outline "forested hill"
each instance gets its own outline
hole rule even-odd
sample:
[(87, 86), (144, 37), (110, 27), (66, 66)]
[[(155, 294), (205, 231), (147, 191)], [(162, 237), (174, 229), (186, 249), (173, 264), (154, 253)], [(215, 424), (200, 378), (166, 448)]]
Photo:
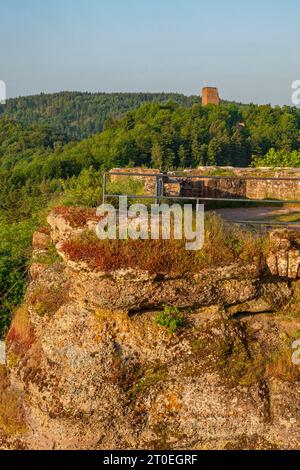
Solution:
[[(171, 102), (162, 104), (158, 103), (145, 104), (115, 120), (107, 121), (105, 130), (74, 145), (69, 144), (64, 150), (49, 157), (47, 161), (39, 162), (38, 177), (51, 178), (68, 177), (78, 173), (85, 167), (92, 166), (97, 169), (107, 169), (117, 166), (146, 166), (168, 170), (186, 167), (196, 167), (200, 165), (216, 165), (249, 166), (256, 159), (264, 160), (272, 151), (272, 166), (299, 166), (300, 134), (300, 110), (293, 108), (273, 108), (269, 106), (248, 105), (242, 107), (230, 104), (203, 107), (197, 103), (187, 108)], [(32, 167), (30, 174), (35, 173)]]
[(80, 140), (103, 130), (106, 120), (111, 117), (115, 118), (128, 111), (137, 108), (142, 104), (149, 102), (165, 102), (170, 100), (177, 103), (182, 106), (188, 107), (195, 103), (200, 102), (200, 97), (193, 96), (189, 97), (182, 94), (172, 93), (93, 93), (71, 92), (63, 92), (51, 94), (43, 94), (32, 96), (9, 99), (4, 107), (0, 105), (0, 114), (15, 118), (19, 122), (23, 125), (28, 126), (35, 124), (48, 125), (56, 129), (57, 132), (66, 134), (71, 138)]
[(241, 107), (231, 104), (202, 107), (198, 103), (186, 108), (170, 101), (166, 103), (151, 102), (106, 122), (104, 131), (77, 142), (71, 141), (68, 132), (59, 132), (56, 126), (33, 124), (26, 126), (15, 119), (3, 116), (0, 118), (0, 208), (3, 203), (1, 194), (7, 198), (7, 187), (9, 183), (12, 187), (12, 191), (25, 185), (32, 188), (34, 184), (55, 179), (67, 179), (79, 175), (83, 169), (92, 167), (95, 171), (107, 169), (117, 166), (145, 166), (169, 170), (186, 167), (194, 168), (200, 165), (218, 165), (247, 166), (257, 159), (264, 160), (270, 153), (271, 165), (284, 166), (299, 166), (300, 134), (300, 110), (293, 108), (273, 108), (269, 106), (250, 105)]
[[(244, 166), (255, 163), (264, 166), (300, 166), (300, 110), (293, 108), (276, 108), (252, 105), (243, 106), (227, 103), (217, 106), (201, 107), (199, 98), (187, 98), (182, 95), (150, 95), (146, 94), (118, 95), (94, 95), (69, 93), (9, 100), (0, 117), (0, 287), (0, 336), (5, 333), (15, 308), (22, 300), (30, 255), (32, 233), (37, 225), (44, 224), (49, 205), (68, 205), (97, 206), (101, 200), (101, 184), (103, 171), (116, 166), (147, 166), (165, 170), (202, 165), (223, 165)], [(104, 126), (105, 117), (109, 117), (102, 132), (88, 135)], [(121, 191), (119, 186), (114, 192)]]

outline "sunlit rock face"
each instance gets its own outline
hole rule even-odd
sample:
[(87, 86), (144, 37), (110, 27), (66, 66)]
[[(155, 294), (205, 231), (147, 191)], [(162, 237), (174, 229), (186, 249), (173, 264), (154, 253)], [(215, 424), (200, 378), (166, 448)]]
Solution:
[[(63, 242), (87, 229), (94, 230), (95, 222), (87, 218), (84, 225), (74, 227), (61, 216), (51, 214), (48, 220), (51, 225), (50, 237), (58, 248), (60, 259), (48, 259), (45, 237), (35, 237), (34, 259), (32, 277), (24, 303), (16, 313), (6, 340), (7, 352), (7, 366), (11, 385), (22, 394), (28, 429), (19, 438), (25, 448), (35, 449), (245, 449), (300, 448), (300, 404), (299, 400), (300, 380), (299, 368), (292, 363), (292, 343), (300, 329), (300, 320), (296, 316), (291, 319), (279, 314), (294, 298), (296, 286), (287, 276), (280, 280), (277, 271), (274, 276), (267, 260), (261, 259), (251, 263), (234, 261), (223, 266), (211, 267), (187, 276), (167, 276), (128, 269), (100, 272), (69, 258), (63, 251)], [(171, 334), (156, 320), (166, 305), (179, 309), (185, 316), (185, 324)], [(273, 240), (272, 257), (279, 250), (288, 251), (295, 248), (281, 237), (270, 235)]]

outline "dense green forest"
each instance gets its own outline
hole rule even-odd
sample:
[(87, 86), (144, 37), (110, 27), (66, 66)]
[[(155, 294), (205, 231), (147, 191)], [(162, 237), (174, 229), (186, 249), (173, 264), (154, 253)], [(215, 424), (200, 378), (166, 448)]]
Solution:
[(0, 333), (4, 333), (16, 305), (21, 301), (26, 281), (32, 234), (36, 227), (45, 223), (45, 216), (50, 206), (61, 204), (72, 205), (96, 206), (101, 200), (102, 172), (113, 167), (142, 165), (166, 170), (203, 165), (264, 166), (289, 166), (300, 167), (300, 112), (297, 108), (248, 105), (224, 103), (220, 106), (201, 107), (199, 98), (187, 98), (181, 95), (122, 94), (118, 95), (67, 93), (9, 100), (7, 105), (1, 108), (0, 128)]
[(199, 101), (200, 98), (195, 96), (187, 97), (183, 94), (171, 93), (92, 93), (70, 92), (62, 92), (53, 94), (43, 94), (32, 96), (9, 99), (4, 107), (0, 105), (0, 115), (4, 115), (16, 118), (22, 125), (29, 126), (33, 124), (49, 125), (58, 132), (63, 133), (74, 139), (83, 139), (95, 133), (103, 130), (106, 120), (111, 117), (116, 118), (128, 111), (138, 107), (142, 104), (149, 102), (164, 102), (171, 100), (183, 106), (188, 107)]
[(255, 158), (264, 156), (272, 149), (284, 151), (288, 153), (300, 148), (300, 111), (293, 108), (273, 108), (269, 106), (258, 106), (252, 105), (240, 107), (232, 104), (202, 107), (198, 103), (189, 108), (185, 108), (173, 103), (160, 104), (153, 103), (144, 105), (136, 110), (129, 112), (120, 119), (107, 121), (105, 131), (86, 140), (78, 145), (77, 149), (95, 159), (100, 166), (135, 166), (140, 165), (151, 166), (165, 170), (183, 167), (196, 167), (200, 165), (222, 165), (249, 166)]

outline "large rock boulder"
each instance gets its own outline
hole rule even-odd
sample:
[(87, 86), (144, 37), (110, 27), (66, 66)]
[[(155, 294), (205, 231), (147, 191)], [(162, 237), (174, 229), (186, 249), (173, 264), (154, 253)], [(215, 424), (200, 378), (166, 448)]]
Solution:
[[(21, 441), (25, 448), (35, 449), (247, 449), (300, 448), (300, 409), (299, 404), (300, 370), (292, 362), (292, 344), (300, 329), (300, 321), (272, 315), (281, 305), (285, 305), (293, 296), (293, 283), (288, 279), (281, 280), (267, 272), (264, 263), (244, 263), (236, 261), (224, 266), (205, 269), (193, 275), (177, 276), (151, 274), (131, 269), (101, 272), (71, 260), (61, 251), (62, 259), (35, 270), (23, 305), (16, 313), (6, 340), (10, 384), (22, 395), (27, 426)], [(52, 226), (52, 238), (59, 248), (61, 239), (67, 239), (85, 228), (65, 222), (59, 213), (48, 219)], [(170, 333), (161, 320), (164, 304), (185, 317), (184, 325)], [(295, 249), (295, 240), (274, 237), (274, 253)]]

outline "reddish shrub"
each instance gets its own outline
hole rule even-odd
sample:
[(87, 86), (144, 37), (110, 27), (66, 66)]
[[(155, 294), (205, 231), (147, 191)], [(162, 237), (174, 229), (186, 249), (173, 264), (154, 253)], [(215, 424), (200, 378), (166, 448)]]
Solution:
[(151, 273), (166, 273), (175, 272), (180, 274), (191, 270), (194, 266), (193, 259), (194, 257), (191, 252), (186, 251), (183, 243), (174, 241), (154, 240), (147, 241), (141, 240), (120, 241), (114, 240), (101, 241), (96, 238), (92, 240), (90, 236), (86, 239), (80, 238), (76, 240), (65, 242), (62, 248), (65, 253), (74, 261), (84, 261), (91, 269), (103, 271), (108, 271), (126, 268), (132, 268), (145, 270)]
[(178, 241), (173, 239), (169, 240), (101, 240), (91, 233), (85, 233), (75, 239), (63, 243), (62, 249), (69, 258), (76, 262), (84, 261), (90, 269), (102, 271), (110, 271), (129, 268), (138, 269), (152, 273), (156, 273), (180, 275), (187, 273), (196, 272), (208, 266), (216, 266), (237, 260), (247, 262), (254, 257), (258, 257), (262, 252), (261, 239), (255, 239), (250, 233), (234, 227), (225, 226), (217, 216), (212, 216), (206, 221), (205, 242), (204, 248), (199, 251), (186, 251), (186, 240)]
[(75, 228), (80, 227), (84, 227), (88, 221), (94, 221), (98, 222), (101, 218), (97, 217), (95, 209), (89, 209), (78, 207), (71, 206), (69, 207), (58, 207), (54, 208), (52, 212), (56, 215), (62, 216), (70, 225), (71, 227)]
[(9, 346), (14, 353), (20, 356), (24, 355), (31, 347), (35, 343), (36, 339), (35, 333), (32, 325), (30, 321), (27, 308), (25, 306), (21, 306), (17, 311), (12, 321), (10, 329), (8, 334), (6, 340)]

